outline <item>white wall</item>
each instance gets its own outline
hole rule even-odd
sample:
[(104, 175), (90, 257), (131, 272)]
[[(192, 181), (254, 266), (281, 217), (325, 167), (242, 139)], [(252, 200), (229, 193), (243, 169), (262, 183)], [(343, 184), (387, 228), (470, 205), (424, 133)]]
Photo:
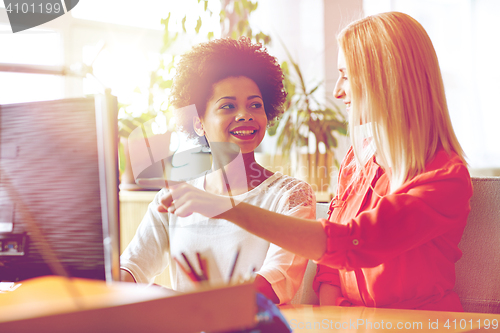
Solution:
[(366, 15), (393, 10), (404, 12), (418, 20), (427, 31), (435, 47), (442, 71), (450, 114), (458, 138), (468, 157), (469, 163), (473, 169), (484, 168), (500, 168), (500, 104), (497, 100), (500, 90), (500, 1), (496, 0), (364, 0)]
[[(286, 61), (290, 63), (285, 48), (289, 51), (293, 60), (299, 64), (307, 85), (313, 87), (325, 78), (324, 55), (324, 25), (323, 16), (324, 8), (323, 0), (259, 0), (258, 10), (251, 16), (251, 26), (271, 36), (272, 42), (267, 47), (270, 53), (278, 58), (279, 62)], [(265, 152), (274, 153), (276, 145), (277, 136), (271, 137), (266, 136), (259, 149)], [(318, 90), (317, 96), (322, 97), (324, 93), (323, 87)]]
[[(324, 41), (325, 55), (325, 93), (328, 97), (333, 98), (333, 91), (337, 80), (339, 76), (337, 65), (338, 51), (339, 50), (336, 36), (346, 25), (352, 21), (363, 17), (363, 0), (324, 0), (324, 7), (325, 37)], [(350, 145), (350, 140), (346, 137), (339, 137), (339, 145), (335, 152), (339, 161), (346, 153)], [(344, 114), (345, 114), (345, 108), (342, 103), (339, 103)]]
[[(321, 99), (327, 98), (333, 100), (332, 92), (338, 77), (337, 64), (337, 55), (338, 51), (336, 39), (336, 35), (342, 27), (353, 20), (363, 16), (363, 0), (259, 0), (259, 7), (252, 20), (252, 24), (256, 26), (263, 31), (270, 34), (274, 42), (269, 48), (270, 52), (281, 61), (288, 59), (280, 41), (281, 39), (294, 58), (298, 62), (305, 76), (306, 82), (312, 85), (324, 80), (324, 86), (318, 90), (317, 96)], [(340, 159), (345, 153), (349, 145), (348, 138), (340, 137), (337, 153)], [(265, 151), (273, 151), (275, 138), (266, 138), (263, 144)], [(344, 112), (343, 103), (337, 103)]]

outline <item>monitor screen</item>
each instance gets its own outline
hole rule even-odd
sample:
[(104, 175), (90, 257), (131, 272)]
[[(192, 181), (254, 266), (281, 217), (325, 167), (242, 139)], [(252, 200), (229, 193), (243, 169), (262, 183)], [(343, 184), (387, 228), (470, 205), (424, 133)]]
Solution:
[(117, 141), (117, 99), (108, 94), (92, 97), (16, 104), (0, 105), (0, 281), (17, 281), (45, 275), (59, 275), (115, 281), (119, 280), (119, 223)]

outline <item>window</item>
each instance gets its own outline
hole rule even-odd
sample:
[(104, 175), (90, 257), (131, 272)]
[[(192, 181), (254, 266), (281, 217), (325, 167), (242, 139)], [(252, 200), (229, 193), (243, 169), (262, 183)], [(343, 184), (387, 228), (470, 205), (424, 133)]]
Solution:
[[(57, 31), (46, 29), (34, 28), (24, 32), (13, 34), (9, 25), (0, 25), (0, 45), (2, 45), (2, 52), (0, 52), (0, 63), (6, 63), (51, 66), (61, 66), (63, 61), (62, 57), (63, 53), (61, 35)], [(0, 104), (34, 101), (57, 99), (64, 97), (63, 79), (57, 76), (15, 73), (7, 72), (0, 72)]]

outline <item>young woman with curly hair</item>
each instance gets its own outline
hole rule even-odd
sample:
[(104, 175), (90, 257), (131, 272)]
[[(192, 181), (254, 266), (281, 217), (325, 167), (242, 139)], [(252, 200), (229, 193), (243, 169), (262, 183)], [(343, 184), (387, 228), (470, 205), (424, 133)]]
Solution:
[[(184, 55), (177, 66), (170, 98), (176, 109), (176, 121), (181, 130), (211, 148), (213, 164), (212, 169), (186, 182), (192, 186), (233, 205), (242, 202), (284, 215), (308, 219), (315, 218), (315, 196), (310, 186), (304, 182), (266, 169), (255, 161), (254, 152), (263, 139), (268, 125), (281, 113), (286, 96), (283, 86), (283, 73), (276, 59), (262, 46), (243, 37), (237, 40), (221, 39), (198, 45)], [(256, 273), (254, 284), (256, 289), (275, 302), (282, 303), (290, 301), (299, 288), (308, 261), (258, 237), (223, 219), (203, 217), (197, 214), (183, 218), (167, 212), (159, 212), (160, 200), (168, 191), (163, 188), (152, 202), (134, 238), (121, 257), (122, 275), (125, 280), (149, 283), (168, 266), (170, 271), (173, 290), (188, 291), (193, 285), (173, 259), (186, 255), (192, 263), (197, 261), (197, 253), (208, 256), (208, 274), (211, 282), (228, 280), (236, 252), (240, 249), (234, 277), (242, 276), (255, 269)]]
[[(331, 204), (328, 218), (319, 222), (285, 216), (242, 203), (217, 215), (285, 249), (316, 261), (319, 267), (313, 284), (322, 304), (452, 311), (463, 311), (458, 296), (453, 290), (455, 281), (455, 262), (462, 256), (458, 246), (469, 215), (472, 186), (463, 151), (454, 133), (449, 116), (439, 64), (432, 42), (422, 26), (410, 16), (399, 12), (389, 12), (366, 17), (347, 26), (338, 36), (340, 49), (338, 61), (339, 78), (333, 94), (347, 106), (352, 146), (341, 165), (337, 194)], [(213, 195), (201, 192), (184, 183), (172, 187), (160, 200), (159, 211), (168, 211), (179, 216), (188, 216), (193, 213), (209, 214), (225, 204)]]

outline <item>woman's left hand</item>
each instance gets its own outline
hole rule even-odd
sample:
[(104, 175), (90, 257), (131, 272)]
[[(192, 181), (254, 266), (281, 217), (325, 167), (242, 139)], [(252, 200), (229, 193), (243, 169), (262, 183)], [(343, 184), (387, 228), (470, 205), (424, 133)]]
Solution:
[(187, 217), (194, 213), (198, 213), (209, 218), (216, 217), (220, 217), (220, 215), (234, 207), (235, 203), (231, 198), (219, 196), (203, 191), (191, 185), (184, 182), (171, 181), (167, 181), (163, 179), (138, 179), (138, 184), (142, 186), (148, 187), (160, 185), (167, 189), (160, 198), (160, 204), (157, 211), (164, 213), (168, 212), (176, 215), (180, 217)]

